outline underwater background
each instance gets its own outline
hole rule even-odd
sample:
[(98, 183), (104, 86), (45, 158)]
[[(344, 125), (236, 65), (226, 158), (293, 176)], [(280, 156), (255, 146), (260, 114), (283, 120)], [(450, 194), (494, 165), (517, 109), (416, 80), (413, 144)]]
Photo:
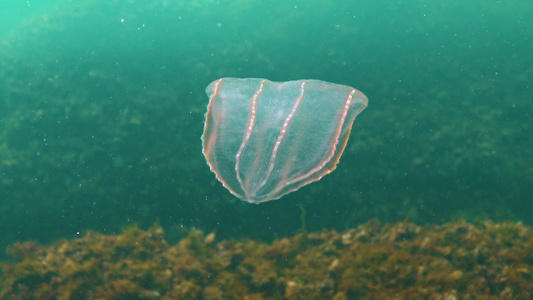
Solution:
[[(374, 219), (387, 224), (407, 219), (418, 224), (443, 224), (460, 218), (533, 223), (533, 1), (326, 1), (163, 1), (55, 1), (2, 1), (0, 13), (0, 249), (19, 241), (51, 242), (59, 238), (71, 239), (91, 230), (110, 235), (133, 223), (144, 229), (158, 222), (165, 230), (168, 242), (177, 241), (194, 228), (217, 233), (217, 239), (248, 238), (266, 241), (295, 234), (305, 227), (309, 232), (324, 229), (345, 230)], [(256, 205), (237, 200), (218, 182), (203, 158), (201, 138), (208, 99), (204, 90), (209, 83), (221, 77), (258, 77), (277, 81), (317, 79), (356, 87), (369, 98), (369, 107), (356, 119), (348, 145), (335, 172), (318, 181), (278, 200)]]

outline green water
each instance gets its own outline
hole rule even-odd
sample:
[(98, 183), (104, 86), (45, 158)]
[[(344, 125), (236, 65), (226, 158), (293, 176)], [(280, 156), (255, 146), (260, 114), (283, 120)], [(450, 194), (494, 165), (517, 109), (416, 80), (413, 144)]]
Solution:
[[(419, 223), (443, 223), (462, 217), (469, 219), (517, 220), (532, 225), (533, 163), (533, 50), (533, 2), (525, 1), (232, 1), (56, 1), (46, 5), (12, 1), (0, 3), (0, 206), (0, 247), (29, 239), (45, 243), (58, 238), (73, 238), (91, 229), (112, 234), (128, 224), (137, 223), (144, 227), (158, 222), (166, 228), (169, 241), (178, 240), (187, 229), (196, 228), (217, 232), (217, 238), (248, 237), (267, 240), (293, 234), (302, 228), (301, 215), (306, 216), (306, 230), (347, 229), (374, 218), (386, 223), (407, 219)], [(258, 205), (241, 202), (224, 189), (206, 165), (200, 142), (208, 99), (203, 90), (213, 80), (226, 76), (267, 78), (275, 81), (318, 79), (356, 87), (369, 97), (369, 107), (356, 119), (348, 145), (336, 171), (319, 181), (281, 199)]]

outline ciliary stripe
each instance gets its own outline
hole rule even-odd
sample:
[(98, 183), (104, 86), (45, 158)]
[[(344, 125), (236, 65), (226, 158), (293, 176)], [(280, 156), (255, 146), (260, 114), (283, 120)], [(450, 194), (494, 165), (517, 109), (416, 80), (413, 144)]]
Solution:
[[(235, 169), (236, 174), (237, 178), (242, 190), (247, 194), (247, 191), (240, 175), (240, 159), (245, 149), (249, 142), (255, 122), (257, 115), (257, 103), (259, 98), (263, 91), (266, 80), (262, 80), (260, 83), (258, 88), (251, 98), (250, 101), (250, 110), (245, 132), (243, 140), (235, 157), (236, 158)], [(248, 194), (246, 196), (248, 199)]]
[[(243, 197), (231, 188), (232, 187), (224, 180), (222, 176), (218, 171), (218, 162), (216, 162), (216, 153), (212, 153), (211, 149), (216, 152), (216, 148), (215, 145), (217, 141), (218, 135), (217, 126), (220, 127), (221, 126), (215, 119), (217, 118), (213, 111), (213, 107), (221, 85), (224, 79), (223, 77), (216, 82), (214, 86), (213, 93), (210, 97), (206, 115), (206, 119), (204, 128), (204, 132), (202, 137), (203, 141), (203, 153), (210, 168), (214, 172), (217, 179), (221, 182), (223, 186), (227, 189), (234, 195), (239, 198)], [(213, 118), (213, 122), (214, 124), (210, 124), (210, 119)], [(212, 129), (208, 127), (212, 125), (216, 127)], [(211, 159), (214, 154), (215, 158)]]
[(279, 134), (274, 145), (270, 159), (269, 166), (266, 173), (264, 178), (255, 190), (254, 189), (253, 195), (261, 189), (266, 183), (269, 180), (275, 165), (276, 160), (279, 148), (285, 137), (290, 124), (292, 119), (297, 111), (304, 97), (305, 90), (305, 86), (306, 82), (304, 80), (300, 86), (300, 93), (295, 102), (291, 110), (285, 119)]
[[(336, 152), (337, 147), (344, 123), (348, 114), (353, 97), (357, 90), (353, 89), (346, 98), (341, 116), (337, 125), (329, 154), (327, 158), (323, 159), (320, 163), (308, 172), (302, 175), (291, 180), (293, 184), (306, 179), (310, 177), (316, 173), (322, 170), (331, 160), (334, 156)], [(307, 184), (319, 180), (324, 176), (332, 172), (336, 168), (336, 163), (334, 163), (331, 168), (326, 170), (318, 177), (306, 183)]]

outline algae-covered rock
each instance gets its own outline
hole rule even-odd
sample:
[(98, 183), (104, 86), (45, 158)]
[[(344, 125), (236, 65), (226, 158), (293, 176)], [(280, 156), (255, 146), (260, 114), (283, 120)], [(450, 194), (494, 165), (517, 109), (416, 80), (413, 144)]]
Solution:
[(485, 221), (473, 224), (460, 220), (440, 226), (419, 226), (406, 222), (389, 225), (372, 222), (344, 232), (326, 231), (280, 239), (268, 244), (248, 240), (242, 241), (227, 240), (216, 243), (216, 236), (212, 233), (206, 236), (201, 231), (193, 231), (176, 245), (169, 245), (165, 240), (162, 228), (156, 225), (146, 231), (134, 226), (125, 229), (122, 234), (109, 236), (91, 233), (82, 238), (71, 241), (64, 240), (47, 247), (33, 243), (15, 244), (8, 251), (13, 260), (2, 265), (2, 270), (0, 299), (281, 299), (386, 299), (393, 296), (400, 299), (463, 299), (469, 297), (499, 299), (530, 299), (533, 295), (533, 230), (519, 223), (496, 223)]

